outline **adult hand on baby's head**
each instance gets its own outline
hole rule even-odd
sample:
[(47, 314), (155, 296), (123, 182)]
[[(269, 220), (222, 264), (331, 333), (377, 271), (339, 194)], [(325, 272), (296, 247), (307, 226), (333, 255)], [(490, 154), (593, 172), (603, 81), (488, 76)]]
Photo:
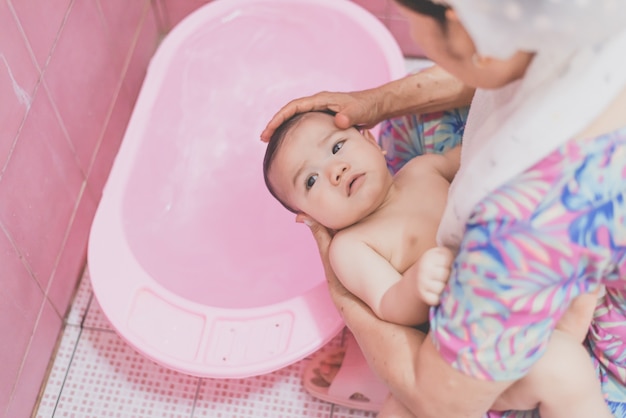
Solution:
[(262, 141), (267, 142), (276, 129), (285, 121), (297, 114), (311, 111), (330, 110), (337, 112), (335, 119), (335, 124), (342, 129), (346, 129), (352, 126), (360, 125), (366, 128), (371, 128), (382, 119), (382, 115), (378, 115), (378, 100), (374, 90), (366, 90), (355, 92), (346, 93), (336, 92), (320, 92), (311, 96), (299, 98), (291, 101), (281, 108), (268, 123), (261, 135)]

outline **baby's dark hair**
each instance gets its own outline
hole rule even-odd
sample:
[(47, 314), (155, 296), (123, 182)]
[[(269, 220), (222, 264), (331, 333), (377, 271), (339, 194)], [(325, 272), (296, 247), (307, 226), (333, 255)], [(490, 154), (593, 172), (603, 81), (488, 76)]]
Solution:
[(417, 13), (433, 18), (441, 27), (444, 33), (447, 27), (447, 20), (445, 14), (450, 7), (444, 4), (436, 3), (430, 0), (394, 0), (399, 4)]
[[(274, 187), (269, 180), (269, 171), (274, 160), (276, 154), (288, 132), (289, 132), (303, 116), (310, 112), (306, 112), (297, 114), (283, 122), (273, 133), (268, 142), (263, 162), (263, 170), (264, 180), (267, 188), (273, 197), (277, 200), (288, 210), (296, 214), (299, 212), (290, 206), (279, 197)], [(321, 110), (320, 113), (325, 113), (333, 116), (337, 113), (330, 110)]]

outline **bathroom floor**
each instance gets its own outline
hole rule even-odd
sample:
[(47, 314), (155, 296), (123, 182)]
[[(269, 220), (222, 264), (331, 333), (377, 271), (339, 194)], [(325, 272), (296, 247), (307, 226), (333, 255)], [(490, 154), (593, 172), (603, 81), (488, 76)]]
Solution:
[[(92, 292), (88, 273), (84, 274), (72, 305), (47, 382), (44, 388), (35, 418), (75, 417), (80, 418), (125, 417), (145, 418), (150, 417), (186, 418), (213, 417), (217, 418), (282, 417), (340, 418), (355, 417), (375, 417), (373, 413), (345, 408), (319, 400), (309, 395), (302, 387), (301, 376), (310, 358), (267, 375), (243, 379), (214, 379), (193, 377), (164, 368), (143, 357), (121, 339), (104, 317)], [(343, 333), (339, 333), (327, 346), (341, 346)]]

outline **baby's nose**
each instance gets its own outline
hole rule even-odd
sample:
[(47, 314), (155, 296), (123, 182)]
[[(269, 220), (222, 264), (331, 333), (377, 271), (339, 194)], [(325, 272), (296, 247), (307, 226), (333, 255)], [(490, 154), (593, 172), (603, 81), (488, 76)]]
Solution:
[(347, 164), (343, 163), (339, 163), (341, 164), (336, 164), (333, 168), (330, 174), (330, 178), (332, 183), (336, 185), (340, 184), (341, 183), (341, 179), (343, 175), (347, 170), (348, 168)]

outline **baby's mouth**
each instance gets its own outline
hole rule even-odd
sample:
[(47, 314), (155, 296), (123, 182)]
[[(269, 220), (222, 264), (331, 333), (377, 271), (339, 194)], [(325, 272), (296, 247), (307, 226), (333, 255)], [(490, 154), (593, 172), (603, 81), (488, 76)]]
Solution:
[(351, 179), (348, 184), (347, 191), (347, 195), (350, 196), (357, 190), (360, 185), (362, 181), (363, 174), (358, 174)]

